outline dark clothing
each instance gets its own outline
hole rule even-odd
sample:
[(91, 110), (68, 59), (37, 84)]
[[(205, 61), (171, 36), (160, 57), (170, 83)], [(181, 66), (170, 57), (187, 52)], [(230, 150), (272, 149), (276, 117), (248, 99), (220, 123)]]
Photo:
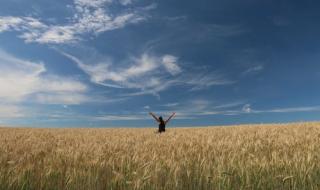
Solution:
[(159, 133), (164, 132), (165, 132), (165, 123), (163, 121), (159, 123)]

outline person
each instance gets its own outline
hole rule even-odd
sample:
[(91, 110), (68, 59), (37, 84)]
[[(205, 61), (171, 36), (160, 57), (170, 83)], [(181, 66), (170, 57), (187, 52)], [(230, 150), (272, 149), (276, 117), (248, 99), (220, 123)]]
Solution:
[(166, 125), (172, 118), (173, 116), (174, 118), (175, 114), (174, 112), (165, 122), (162, 117), (161, 115), (159, 118), (154, 114), (152, 112), (148, 113), (159, 123), (159, 128), (158, 132), (160, 133), (165, 132), (165, 129)]

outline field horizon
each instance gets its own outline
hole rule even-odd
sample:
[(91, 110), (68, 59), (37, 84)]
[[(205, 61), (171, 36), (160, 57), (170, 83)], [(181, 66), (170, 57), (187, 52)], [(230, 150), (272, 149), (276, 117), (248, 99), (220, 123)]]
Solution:
[[(195, 128), (207, 128), (232, 127), (253, 126), (275, 126), (303, 124), (320, 124), (320, 120), (316, 120), (312, 121), (302, 121), (282, 122), (278, 122), (258, 123), (247, 123), (235, 124), (215, 125), (205, 125), (185, 126), (177, 126), (169, 124), (170, 125), (166, 126), (166, 130), (174, 129)], [(158, 128), (157, 124), (156, 124), (152, 126), (144, 126), (140, 127), (132, 126), (69, 126), (63, 127), (57, 126), (51, 127), (53, 126), (40, 126), (32, 127), (34, 126), (14, 125), (9, 125), (3, 124), (5, 125), (0, 125), (0, 128), (31, 129), (154, 129), (156, 132)]]

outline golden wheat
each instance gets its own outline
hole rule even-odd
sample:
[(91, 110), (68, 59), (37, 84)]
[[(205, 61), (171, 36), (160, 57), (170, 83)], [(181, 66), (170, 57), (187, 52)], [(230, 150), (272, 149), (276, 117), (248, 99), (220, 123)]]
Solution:
[(42, 129), (20, 128), (0, 128), (0, 189), (133, 189), (291, 189), (320, 189), (320, 123), (298, 123), (283, 125), (254, 125), (225, 127), (191, 128), (170, 128), (163, 134), (154, 134), (155, 129)]

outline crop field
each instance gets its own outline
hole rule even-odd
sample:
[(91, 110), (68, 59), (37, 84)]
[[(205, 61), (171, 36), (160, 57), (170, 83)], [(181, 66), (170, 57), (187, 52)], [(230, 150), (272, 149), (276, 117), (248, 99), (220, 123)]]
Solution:
[(0, 128), (0, 189), (73, 189), (77, 190), (106, 189), (196, 189), (320, 189), (320, 123), (297, 123), (295, 124), (263, 125), (247, 125), (226, 127), (188, 128), (169, 128), (164, 134), (156, 134), (154, 129), (149, 128), (141, 129), (84, 129), (47, 129), (25, 128)]

